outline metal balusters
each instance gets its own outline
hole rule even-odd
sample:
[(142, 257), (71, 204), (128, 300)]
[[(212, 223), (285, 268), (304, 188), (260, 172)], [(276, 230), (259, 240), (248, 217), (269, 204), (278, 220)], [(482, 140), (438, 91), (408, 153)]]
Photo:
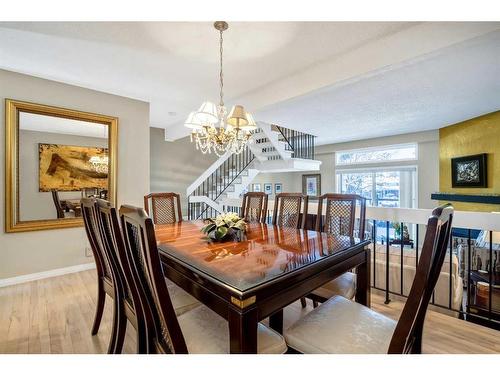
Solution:
[(419, 224), (416, 224), (416, 237), (415, 246), (416, 262), (415, 266), (417, 269), (418, 265), (419, 251), (418, 245), (419, 247)]
[(404, 275), (404, 253), (404, 224), (402, 221), (400, 224), (400, 276), (400, 292), (402, 296), (404, 293), (404, 287), (403, 283)]
[(449, 245), (449, 250), (450, 254), (449, 259), (449, 301), (448, 305), (449, 309), (452, 309), (452, 293), (453, 289), (452, 282), (452, 266), (453, 260), (452, 256), (453, 250), (453, 238), (454, 237), (450, 236)]
[(386, 268), (385, 266), (386, 272), (386, 282), (385, 299), (384, 303), (388, 304), (390, 303), (389, 292), (389, 268), (390, 262), (389, 251), (389, 221), (386, 221)]
[(470, 291), (471, 285), (471, 264), (472, 260), (471, 243), (471, 229), (468, 229), (468, 238), (467, 247), (468, 251), (467, 260), (468, 263), (467, 268), (467, 300), (466, 311), (468, 315), (470, 312), (470, 301), (471, 295)]
[(489, 270), (488, 268), (489, 275), (489, 286), (488, 295), (489, 299), (488, 308), (488, 316), (491, 321), (492, 313), (492, 303), (493, 275), (493, 270), (494, 272), (493, 265), (493, 231), (489, 230)]
[[(233, 154), (220, 165), (191, 195), (206, 196), (215, 201), (222, 195), (231, 184), (235, 181), (254, 159), (253, 153), (247, 148), (240, 154)], [(195, 208), (194, 206), (188, 205), (188, 209), (196, 211), (188, 213), (189, 219), (198, 219), (211, 217), (217, 212), (204, 203), (197, 203)]]
[(282, 126), (276, 126), (281, 135), (281, 139), (286, 143), (285, 149), (289, 151), (293, 151), (292, 158), (314, 159), (314, 136), (309, 134), (281, 127)]
[(376, 287), (376, 239), (376, 220), (373, 220), (372, 234), (373, 254), (373, 287)]

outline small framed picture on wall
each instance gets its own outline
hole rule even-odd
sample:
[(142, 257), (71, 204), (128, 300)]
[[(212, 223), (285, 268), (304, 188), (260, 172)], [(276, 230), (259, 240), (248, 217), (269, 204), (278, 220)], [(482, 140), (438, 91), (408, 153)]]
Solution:
[(487, 187), (487, 153), (454, 158), (451, 159), (452, 177), (452, 187)]
[(282, 183), (275, 183), (275, 194), (279, 194), (282, 193)]
[(316, 198), (320, 196), (321, 194), (321, 174), (309, 174), (307, 175), (303, 175), (302, 178), (302, 193), (311, 197)]
[(264, 191), (266, 194), (271, 195), (272, 193), (272, 184), (270, 183), (264, 183)]
[(263, 191), (261, 189), (261, 184), (259, 183), (255, 183), (253, 184), (252, 185), (252, 191), (255, 192), (259, 192)]

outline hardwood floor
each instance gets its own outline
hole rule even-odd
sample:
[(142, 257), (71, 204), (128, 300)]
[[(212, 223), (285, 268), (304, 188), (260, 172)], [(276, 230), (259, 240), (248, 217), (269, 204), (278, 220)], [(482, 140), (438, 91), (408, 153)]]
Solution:
[[(94, 313), (96, 293), (96, 283), (95, 270), (81, 272), (7, 287), (0, 288), (0, 353), (105, 353), (107, 349), (112, 312), (111, 300), (107, 299), (103, 318), (99, 332), (96, 336), (91, 336), (90, 332)], [(423, 349), (424, 353), (500, 353), (500, 332), (483, 327), (435, 312), (429, 310), (424, 330)], [(382, 296), (372, 295), (372, 308), (390, 317), (397, 319), (403, 305), (399, 300), (384, 306)], [(302, 309), (298, 302), (285, 309), (284, 324), (286, 328), (301, 315), (312, 309), (310, 300), (307, 309)], [(124, 348), (124, 353), (135, 353), (134, 327), (128, 325)]]

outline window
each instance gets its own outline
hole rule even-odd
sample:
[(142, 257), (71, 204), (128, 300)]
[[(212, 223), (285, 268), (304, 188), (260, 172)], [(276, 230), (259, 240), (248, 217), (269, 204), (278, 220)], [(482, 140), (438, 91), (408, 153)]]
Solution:
[(336, 152), (336, 166), (346, 166), (350, 165), (374, 163), (400, 161), (413, 160), (417, 159), (417, 144), (406, 144), (404, 145), (395, 145), (372, 148), (361, 149)]
[[(355, 194), (361, 195), (367, 199), (367, 205), (379, 207), (391, 207), (413, 208), (417, 207), (416, 197), (417, 195), (416, 172), (416, 167), (400, 167), (402, 168), (359, 170), (352, 169), (343, 171), (336, 172), (337, 192)], [(379, 220), (376, 227), (376, 239), (379, 241), (386, 239), (386, 231), (385, 222)], [(414, 225), (408, 225), (410, 237), (414, 235), (416, 228)], [(391, 239), (395, 237), (395, 230), (392, 226), (389, 231)]]
[(337, 192), (345, 194), (358, 194), (366, 198), (368, 205), (382, 207), (397, 207), (412, 208), (416, 207), (416, 167), (402, 167), (400, 168), (364, 170), (353, 170), (339, 171), (336, 173), (337, 181)]

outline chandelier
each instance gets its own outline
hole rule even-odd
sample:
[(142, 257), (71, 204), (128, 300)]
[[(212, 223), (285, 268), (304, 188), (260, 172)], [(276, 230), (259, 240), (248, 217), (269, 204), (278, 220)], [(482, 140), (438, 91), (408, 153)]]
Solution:
[(93, 170), (99, 173), (108, 173), (108, 166), (109, 160), (108, 156), (92, 156), (89, 161)]
[(218, 106), (211, 102), (207, 101), (202, 104), (198, 111), (194, 111), (190, 113), (184, 125), (191, 129), (191, 142), (196, 144), (196, 149), (201, 151), (204, 154), (214, 152), (217, 156), (221, 156), (227, 152), (238, 154), (242, 152), (250, 141), (251, 132), (257, 128), (256, 124), (251, 114), (245, 111), (243, 105), (234, 105), (228, 115), (223, 98), (223, 31), (228, 30), (228, 24), (223, 21), (218, 21), (214, 23), (215, 29), (219, 31), (220, 35), (219, 43), (220, 61), (220, 69), (219, 73), (220, 85), (220, 100)]

